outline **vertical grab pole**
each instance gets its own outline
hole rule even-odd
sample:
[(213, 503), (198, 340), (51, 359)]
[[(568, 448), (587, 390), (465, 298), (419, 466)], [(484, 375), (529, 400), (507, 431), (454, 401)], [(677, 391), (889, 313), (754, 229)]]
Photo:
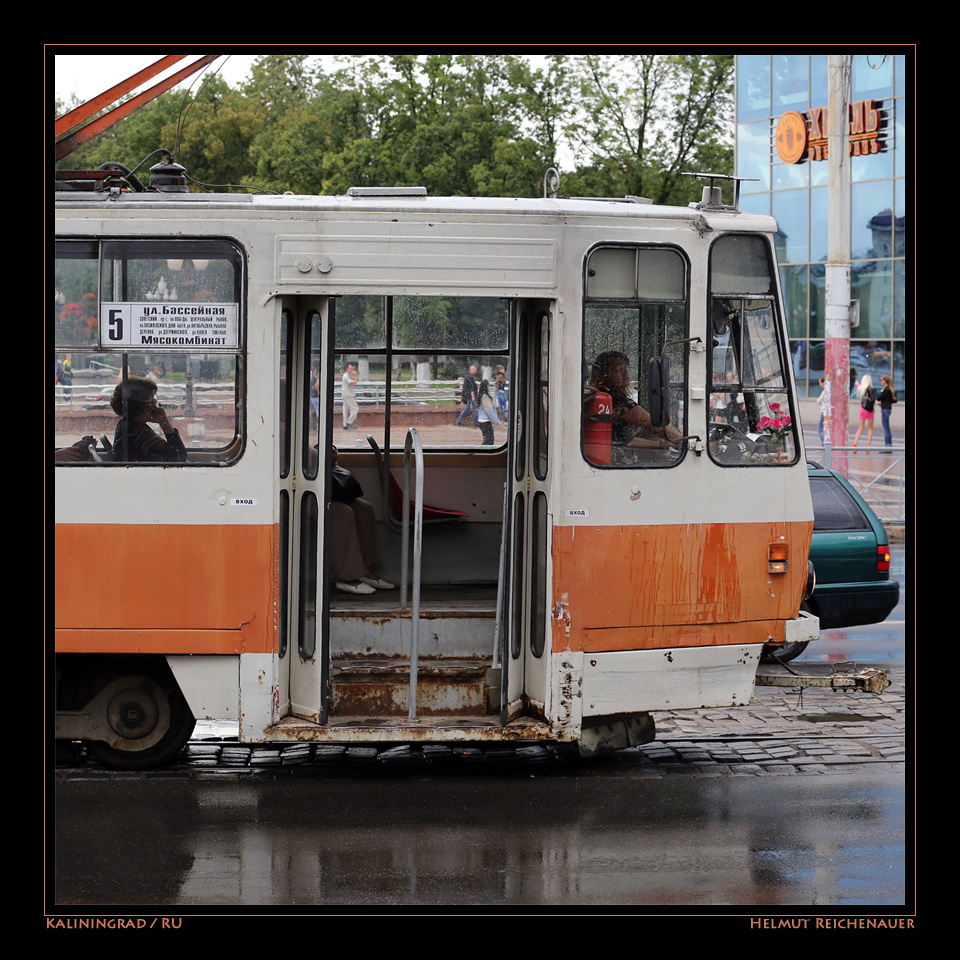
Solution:
[(423, 478), (424, 468), (422, 447), (417, 428), (411, 428), (407, 434), (404, 451), (404, 474), (402, 516), (402, 560), (401, 583), (401, 606), (405, 606), (407, 577), (407, 553), (409, 541), (409, 479), (411, 447), (414, 453), (416, 464), (413, 561), (413, 589), (411, 619), (410, 686), (408, 717), (416, 720), (421, 579), (423, 515)]
[(405, 443), (403, 473), (402, 498), (400, 508), (401, 540), (401, 573), (400, 596), (400, 608), (405, 610), (407, 603), (407, 596), (409, 576), (409, 456), (410, 438), (408, 433)]

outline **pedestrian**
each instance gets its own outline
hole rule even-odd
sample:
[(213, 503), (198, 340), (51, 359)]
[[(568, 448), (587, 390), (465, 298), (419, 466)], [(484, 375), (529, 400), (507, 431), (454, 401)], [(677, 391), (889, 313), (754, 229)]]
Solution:
[(482, 380), (477, 390), (478, 424), (481, 431), (483, 445), (494, 445), (494, 435), (493, 424), (500, 424), (500, 418), (489, 392), (489, 385), (487, 380)]
[(319, 418), (319, 380), (316, 367), (312, 367), (310, 373), (309, 394), (311, 406), (315, 417)]
[(473, 420), (475, 425), (478, 425), (477, 404), (477, 388), (476, 383), (477, 365), (471, 365), (468, 374), (464, 379), (461, 394), (461, 400), (465, 405), (456, 422), (456, 426), (461, 426), (465, 416), (472, 415)]
[(884, 443), (886, 447), (892, 447), (892, 435), (890, 425), (890, 418), (893, 404), (898, 402), (893, 386), (892, 378), (887, 375), (881, 376), (882, 389), (878, 398), (881, 408), (881, 413), (882, 425), (884, 433)]
[(825, 426), (829, 424), (829, 414), (831, 402), (831, 387), (824, 377), (820, 377), (819, 382), (821, 389), (821, 393), (818, 398), (818, 403), (820, 407), (820, 415), (818, 428), (821, 445), (825, 442), (824, 438)]
[(66, 354), (62, 366), (62, 370), (60, 376), (60, 380), (63, 390), (63, 397), (66, 403), (72, 403), (72, 385), (73, 381), (72, 368), (72, 354)]
[(508, 411), (507, 406), (508, 402), (507, 395), (507, 389), (505, 373), (505, 368), (499, 365), (496, 369), (494, 379), (497, 404), (499, 408), (501, 417), (505, 423)]
[(862, 434), (865, 423), (868, 429), (867, 447), (871, 447), (874, 425), (874, 414), (875, 398), (872, 386), (872, 379), (869, 374), (865, 374), (862, 379), (857, 385), (857, 394), (860, 401), (859, 424), (852, 447), (856, 448)]
[(359, 409), (356, 397), (356, 387), (359, 377), (354, 364), (348, 363), (342, 378), (342, 406), (343, 426), (344, 430), (356, 429), (356, 421)]

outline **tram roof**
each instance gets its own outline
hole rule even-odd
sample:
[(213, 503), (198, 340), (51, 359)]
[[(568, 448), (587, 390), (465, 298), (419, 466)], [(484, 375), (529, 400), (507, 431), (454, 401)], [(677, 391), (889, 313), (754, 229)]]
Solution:
[(708, 221), (720, 220), (726, 230), (735, 222), (739, 229), (768, 231), (776, 228), (771, 217), (726, 207), (664, 206), (633, 198), (525, 198), (443, 197), (378, 194), (358, 196), (223, 194), (129, 193), (83, 192), (57, 192), (56, 203), (61, 208), (94, 207), (100, 212), (112, 206), (122, 210), (143, 209), (191, 210), (206, 209), (212, 211), (243, 210), (301, 212), (309, 216), (321, 213), (340, 214), (349, 212), (454, 215), (526, 216), (548, 219), (572, 217), (676, 220), (694, 222), (702, 218)]

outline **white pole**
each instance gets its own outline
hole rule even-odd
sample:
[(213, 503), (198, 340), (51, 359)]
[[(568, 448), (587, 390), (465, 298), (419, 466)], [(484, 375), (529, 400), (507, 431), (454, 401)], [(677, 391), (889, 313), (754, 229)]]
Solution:
[[(828, 259), (826, 268), (825, 315), (825, 378), (831, 392), (830, 417), (830, 439), (834, 448), (847, 446), (848, 440), (848, 411), (850, 356), (850, 181), (847, 130), (849, 123), (849, 106), (852, 56), (848, 55), (829, 55), (828, 60), (829, 84), (828, 107)], [(842, 451), (835, 455), (835, 467), (847, 474), (847, 455)]]

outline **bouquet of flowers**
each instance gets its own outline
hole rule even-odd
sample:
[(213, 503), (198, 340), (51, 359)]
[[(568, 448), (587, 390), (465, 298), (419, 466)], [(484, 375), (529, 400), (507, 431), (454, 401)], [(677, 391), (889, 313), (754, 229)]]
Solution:
[(769, 407), (773, 417), (763, 416), (757, 423), (757, 431), (762, 431), (760, 439), (773, 441), (778, 444), (783, 444), (786, 438), (791, 432), (791, 416), (781, 413), (781, 407), (780, 403), (772, 402)]

